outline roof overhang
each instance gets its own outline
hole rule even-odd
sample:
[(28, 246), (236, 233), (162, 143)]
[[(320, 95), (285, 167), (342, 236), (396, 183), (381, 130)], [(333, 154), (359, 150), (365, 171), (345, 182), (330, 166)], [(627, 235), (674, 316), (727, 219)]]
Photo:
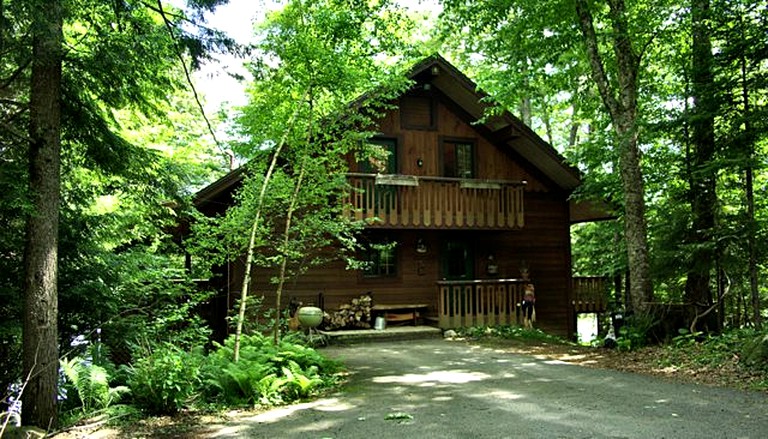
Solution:
[(410, 78), (429, 76), (431, 84), (461, 107), (472, 117), (492, 133), (493, 140), (506, 145), (537, 168), (565, 191), (571, 192), (582, 183), (577, 169), (567, 164), (565, 160), (558, 152), (518, 118), (506, 111), (499, 115), (487, 117), (488, 111), (492, 106), (487, 100), (488, 95), (478, 90), (476, 84), (443, 58), (436, 54), (413, 67)]

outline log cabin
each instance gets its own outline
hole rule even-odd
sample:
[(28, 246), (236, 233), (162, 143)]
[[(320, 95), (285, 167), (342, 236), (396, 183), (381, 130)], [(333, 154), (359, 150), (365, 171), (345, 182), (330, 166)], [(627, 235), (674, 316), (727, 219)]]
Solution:
[[(398, 310), (444, 329), (471, 326), (521, 324), (520, 307), (524, 283), (535, 283), (537, 326), (547, 332), (572, 338), (579, 304), (571, 274), (570, 224), (606, 218), (605, 212), (586, 203), (570, 202), (570, 196), (581, 183), (579, 171), (568, 165), (556, 150), (510, 112), (484, 118), (489, 104), (473, 82), (442, 57), (432, 56), (415, 65), (409, 73), (414, 85), (399, 98), (397, 105), (380, 120), (373, 142), (391, 152), (385, 167), (375, 173), (366, 165), (349, 160), (348, 183), (355, 189), (349, 192), (347, 213), (367, 223), (359, 238), (364, 247), (359, 257), (369, 263), (364, 270), (349, 271), (340, 259), (309, 270), (285, 288), (283, 303), (291, 299), (331, 311), (365, 293), (370, 293), (376, 306), (396, 320)], [(216, 339), (225, 337), (227, 329), (223, 319), (239, 296), (244, 270), (243, 260), (231, 261), (212, 282), (219, 292), (211, 306)], [(242, 171), (235, 170), (197, 193), (194, 205), (206, 215), (220, 215), (232, 201), (232, 195), (242, 178)], [(252, 293), (265, 296), (267, 305), (274, 299), (268, 273), (256, 272)]]

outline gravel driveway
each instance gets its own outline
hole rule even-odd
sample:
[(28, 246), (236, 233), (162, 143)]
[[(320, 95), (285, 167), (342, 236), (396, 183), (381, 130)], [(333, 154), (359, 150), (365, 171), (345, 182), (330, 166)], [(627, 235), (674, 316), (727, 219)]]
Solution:
[(323, 353), (344, 361), (352, 374), (348, 385), (335, 395), (314, 402), (282, 408), (238, 419), (224, 426), (208, 426), (206, 437), (288, 438), (659, 438), (768, 438), (768, 395), (674, 383), (639, 375), (587, 368), (469, 345), (464, 342), (436, 340), (385, 342), (325, 348)]

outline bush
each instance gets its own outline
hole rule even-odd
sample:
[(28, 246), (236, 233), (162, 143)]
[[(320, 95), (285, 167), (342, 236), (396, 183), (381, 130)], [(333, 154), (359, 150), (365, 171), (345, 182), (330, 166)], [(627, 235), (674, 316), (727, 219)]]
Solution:
[(154, 348), (131, 365), (125, 367), (129, 375), (128, 383), (132, 393), (134, 403), (143, 410), (151, 414), (173, 414), (189, 404), (195, 395), (200, 382), (200, 365), (202, 356), (198, 353), (189, 353), (169, 343), (162, 343)]
[(216, 348), (208, 357), (203, 369), (203, 386), (206, 394), (224, 403), (238, 405), (257, 404), (272, 405), (285, 403), (310, 396), (322, 389), (335, 383), (334, 375), (341, 367), (339, 363), (326, 358), (311, 348), (285, 340), (277, 345), (273, 344), (272, 339), (259, 334), (242, 336), (239, 362), (233, 362), (234, 354), (234, 336), (227, 339), (223, 345), (216, 344)]
[(617, 346), (620, 351), (632, 351), (648, 345), (649, 335), (652, 328), (658, 323), (652, 314), (635, 314), (626, 318), (626, 324), (619, 329), (619, 333), (617, 339)]

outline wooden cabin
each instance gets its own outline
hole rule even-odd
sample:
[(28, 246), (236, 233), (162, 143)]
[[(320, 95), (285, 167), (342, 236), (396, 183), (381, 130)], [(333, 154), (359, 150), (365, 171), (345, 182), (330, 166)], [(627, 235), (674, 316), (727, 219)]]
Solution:
[[(420, 315), (442, 328), (519, 323), (522, 287), (527, 278), (536, 286), (538, 328), (569, 338), (575, 331), (576, 299), (571, 275), (570, 226), (573, 222), (596, 219), (604, 213), (589, 206), (569, 202), (569, 196), (580, 184), (579, 174), (550, 146), (521, 121), (508, 113), (481, 121), (487, 106), (475, 84), (442, 57), (433, 56), (416, 65), (410, 74), (415, 83), (399, 100), (399, 105), (381, 120), (374, 141), (391, 152), (389, 162), (375, 174), (368, 167), (350, 161), (349, 183), (358, 190), (350, 191), (348, 215), (369, 221), (359, 240), (368, 246), (360, 257), (370, 263), (365, 271), (349, 271), (341, 260), (311, 270), (286, 286), (283, 304), (290, 298), (332, 310), (370, 291), (375, 304), (383, 309), (416, 306)], [(208, 215), (220, 213), (231, 203), (232, 191), (241, 179), (237, 170), (197, 193), (196, 206)], [(223, 268), (220, 278), (214, 280), (221, 292), (213, 308), (221, 317), (239, 296), (243, 273), (243, 261), (236, 261)], [(254, 294), (264, 294), (266, 303), (272, 303), (274, 287), (265, 282), (270, 276), (255, 274)]]

